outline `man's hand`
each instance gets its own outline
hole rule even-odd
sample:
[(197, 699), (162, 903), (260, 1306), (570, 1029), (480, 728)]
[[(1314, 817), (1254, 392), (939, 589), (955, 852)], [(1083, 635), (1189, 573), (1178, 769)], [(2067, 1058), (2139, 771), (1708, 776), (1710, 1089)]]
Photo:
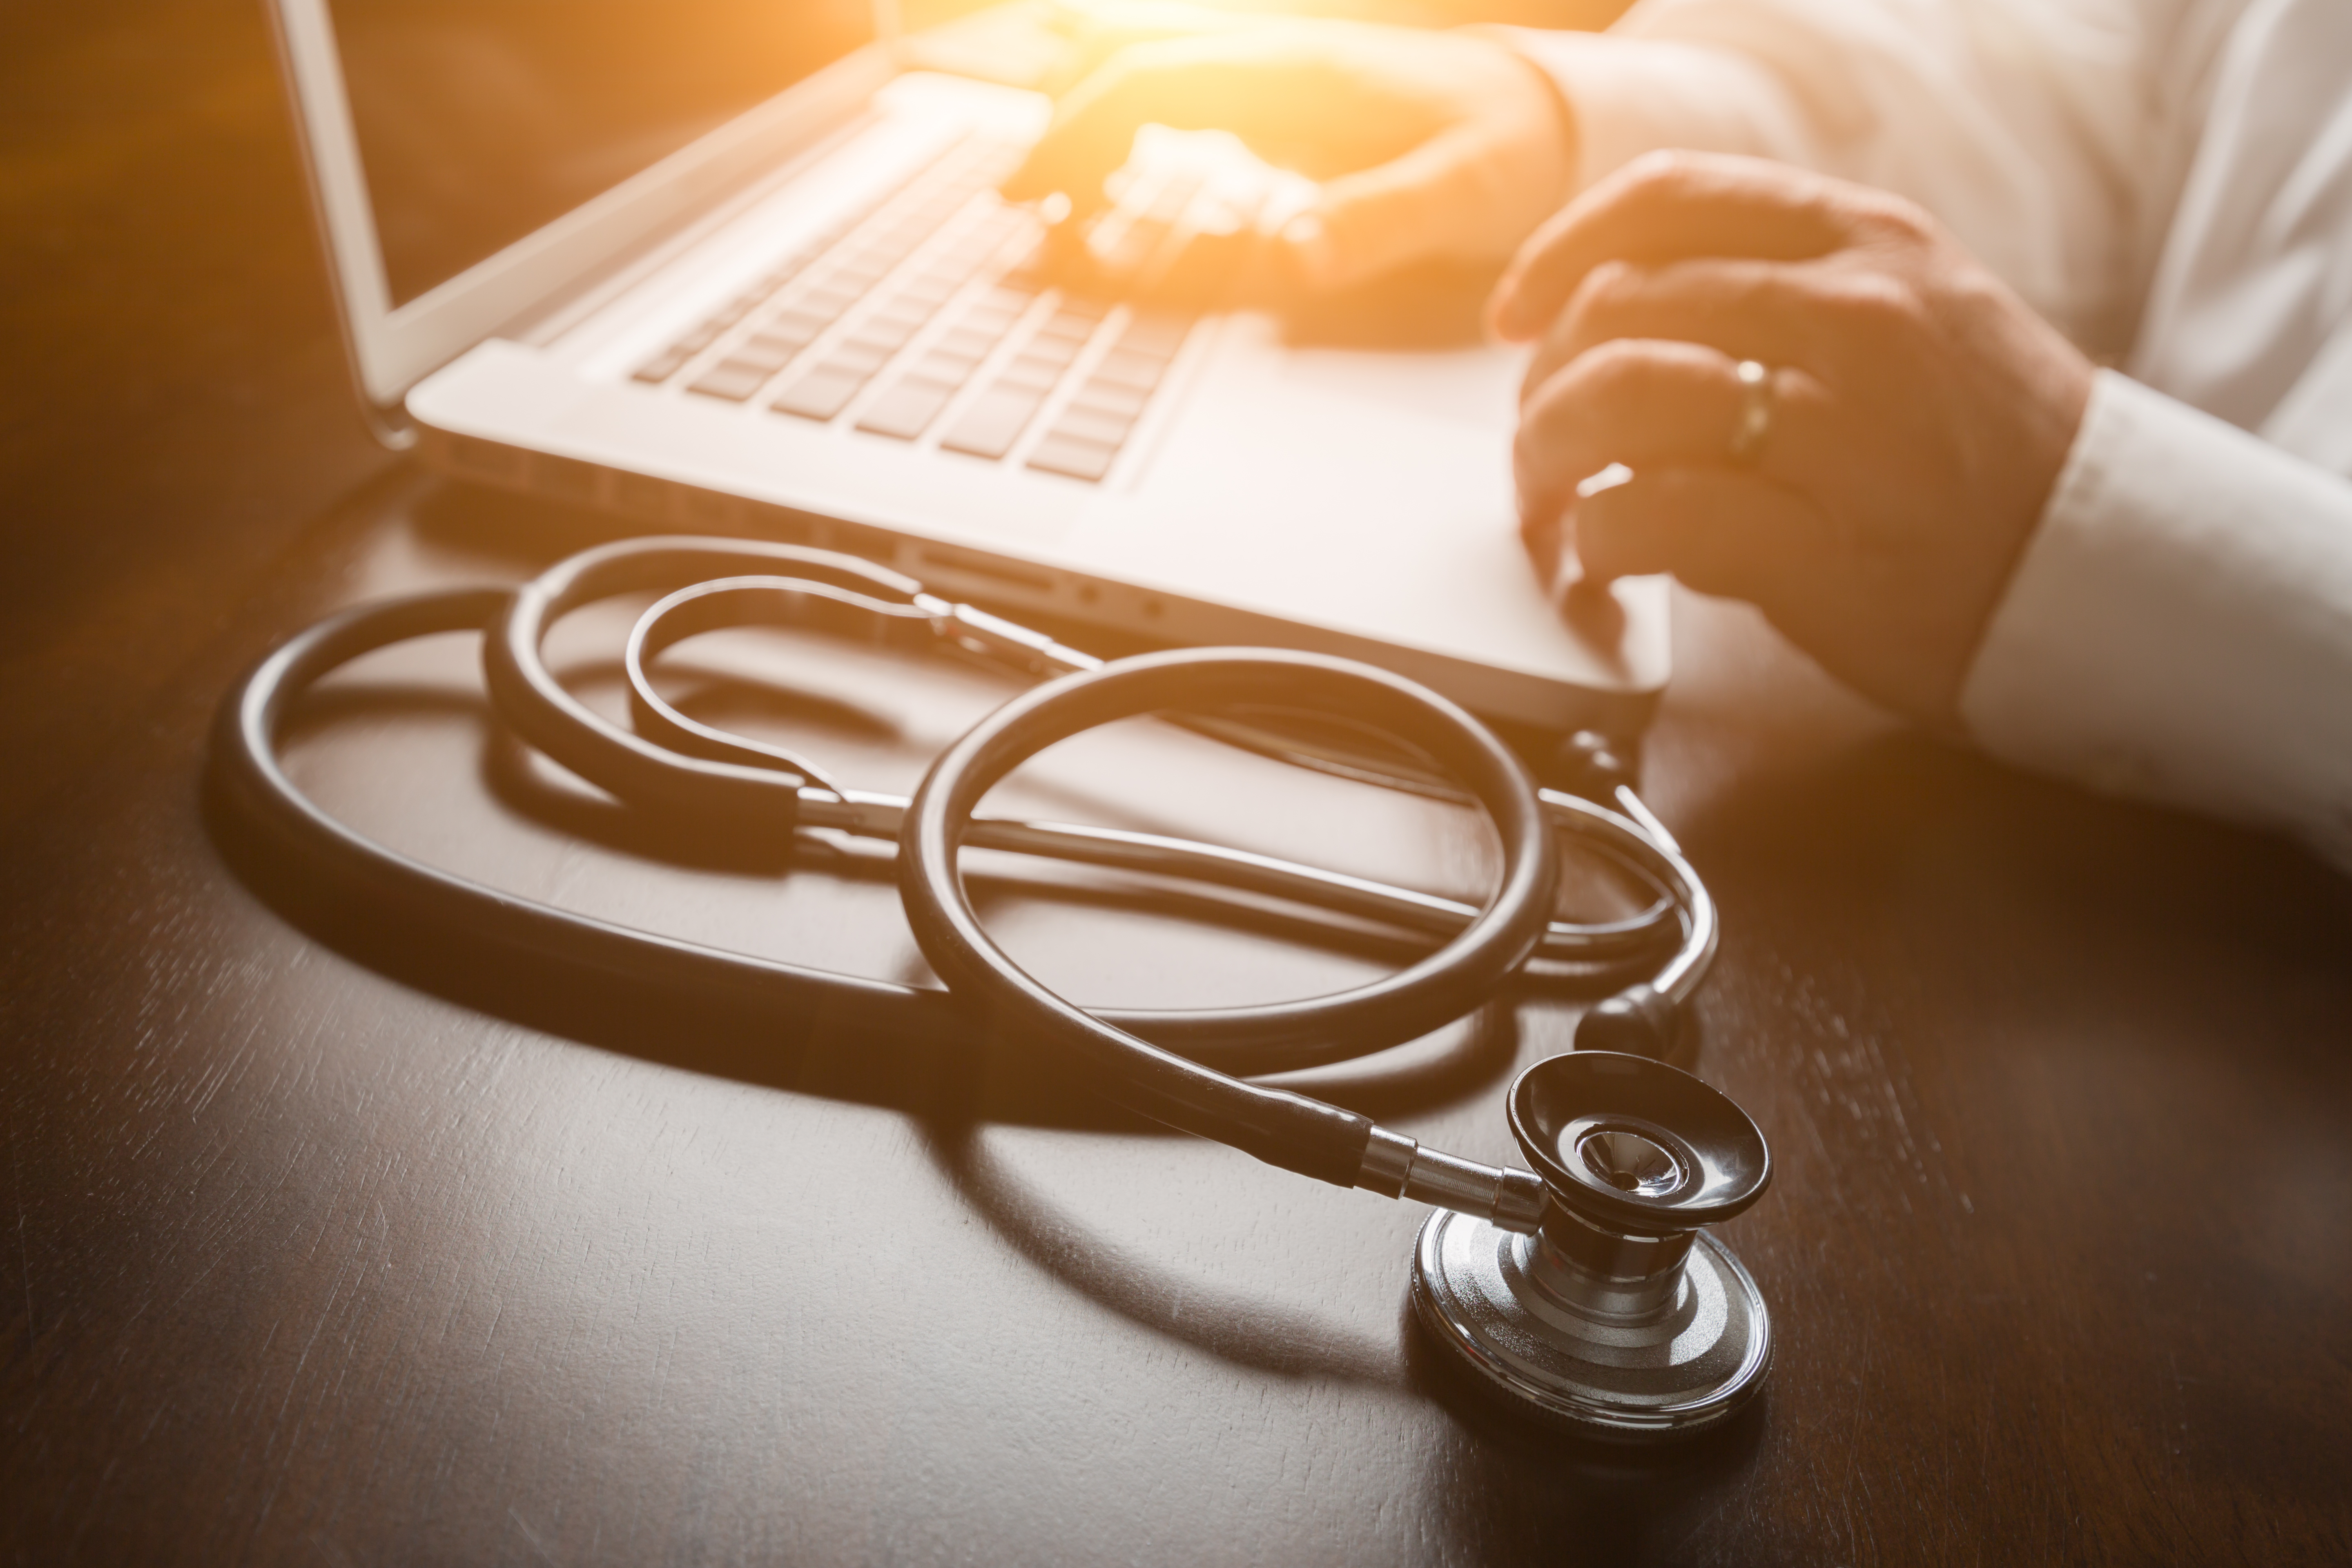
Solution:
[(1300, 280), (1314, 288), (1342, 288), (1414, 261), (1501, 262), (1567, 195), (1573, 166), (1573, 133), (1561, 100), (1533, 66), (1496, 42), (1472, 36), (1341, 21), (1275, 21), (1135, 45), (1119, 51), (1063, 99), (1051, 129), (1003, 188), (1016, 201), (1064, 192), (1082, 213), (1101, 202), (1103, 181), (1124, 163), (1141, 125), (1232, 131), (1264, 158), (1323, 182), (1318, 204), (1287, 225), (1280, 239)]
[[(1542, 339), (1524, 385), (1515, 458), (1523, 515), (1539, 569), (1595, 579), (1667, 570), (1701, 592), (1747, 598), (1832, 672), (1868, 695), (1937, 725), (1950, 723), (1971, 658), (2073, 444), (2095, 375), (2091, 363), (1915, 205), (1874, 190), (1756, 160), (1686, 153), (1652, 155), (1593, 187), (1528, 243), (1495, 295), (1491, 323), (1503, 336)], [(1745, 359), (1770, 367), (1769, 436), (1743, 461), (1732, 450), (1750, 398), (1736, 372)], [(1633, 469), (1632, 480), (1578, 500), (1577, 484), (1613, 462)]]

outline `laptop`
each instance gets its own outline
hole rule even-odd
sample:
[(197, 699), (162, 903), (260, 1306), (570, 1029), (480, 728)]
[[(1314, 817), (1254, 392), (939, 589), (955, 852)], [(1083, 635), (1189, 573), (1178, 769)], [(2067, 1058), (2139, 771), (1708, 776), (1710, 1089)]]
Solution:
[(1419, 679), (1491, 718), (1547, 731), (1638, 731), (1669, 672), (1664, 582), (1632, 579), (1569, 624), (1519, 548), (1507, 459), (1521, 356), (1498, 347), (1378, 352), (1294, 344), (1270, 313), (1216, 308), (1216, 287), (1180, 276), (1223, 238), (1264, 229), (1286, 200), (1284, 180), (1212, 135), (1147, 137), (1085, 244), (1132, 289), (1079, 288), (1046, 258), (1045, 219), (994, 194), (1051, 114), (1045, 97), (981, 79), (908, 68), (923, 41), (895, 35), (887, 0), (269, 0), (358, 386), (380, 436), (451, 476), (627, 513), (653, 529), (764, 536), (845, 550), (888, 563), (945, 594), (1175, 643), (1283, 645), (1360, 658)]

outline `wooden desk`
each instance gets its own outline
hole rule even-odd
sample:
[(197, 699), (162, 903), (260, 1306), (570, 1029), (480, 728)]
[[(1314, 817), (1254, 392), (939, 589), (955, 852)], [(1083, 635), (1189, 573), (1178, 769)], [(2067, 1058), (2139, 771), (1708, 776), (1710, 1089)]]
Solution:
[[(2278, 843), (2025, 780), (1887, 727), (1732, 608), (1684, 605), (1677, 683), (1649, 748), (1651, 794), (1722, 900), (1727, 940), (1703, 1005), (1706, 1074), (1748, 1106), (1775, 1143), (1775, 1189), (1727, 1235), (1769, 1293), (1780, 1348), (1766, 1407), (1725, 1439), (1638, 1461), (1538, 1435), (1461, 1399), (1430, 1365), (1402, 1305), (1412, 1211), (1128, 1126), (1020, 1069), (828, 1037), (793, 1042), (455, 964), (394, 931), (300, 930), (232, 872), (200, 812), (201, 738), (216, 694), (271, 641), (333, 605), (395, 585), (518, 574), (599, 525), (424, 482), (371, 452), (349, 416), (257, 27), (240, 6), (190, 0), (121, 23), (43, 17), (0, 69), (8, 101), (35, 110), (0, 188), (0, 305), (11, 325), (6, 490), (5, 983), (0, 983), (0, 1552), (15, 1562), (2326, 1562), (2352, 1558), (2352, 891)], [(649, 839), (484, 748), (454, 647), (321, 703), (296, 756), (323, 796), (408, 847), (578, 902), (906, 972), (883, 885), (826, 867), (731, 873), (709, 842)], [(1007, 927), (1082, 996), (1311, 985), (1370, 960), (1024, 901)], [(1489, 1157), (1507, 1152), (1496, 1096), (1514, 1066), (1565, 1047), (1575, 1007), (1547, 998), (1334, 1081), (1403, 1129)], [(885, 777), (988, 693), (974, 677), (821, 717)], [(1282, 847), (1330, 827), (1291, 798), (1164, 800), (1166, 778), (1142, 805)], [(1364, 851), (1466, 876), (1464, 839), (1405, 823)], [(1073, 808), (1123, 809), (1076, 763), (1053, 780)]]

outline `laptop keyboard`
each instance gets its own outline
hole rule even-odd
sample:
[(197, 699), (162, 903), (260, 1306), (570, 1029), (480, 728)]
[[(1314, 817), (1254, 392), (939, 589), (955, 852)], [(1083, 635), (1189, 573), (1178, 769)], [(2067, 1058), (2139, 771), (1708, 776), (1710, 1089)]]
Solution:
[[(996, 197), (993, 185), (1018, 163), (1021, 148), (976, 139), (957, 143), (898, 187), (785, 258), (742, 293), (635, 371), (634, 380), (719, 400), (761, 406), (781, 418), (849, 423), (858, 431), (991, 462), (1018, 458), (1029, 468), (1095, 483), (1104, 478), (1141, 418), (1192, 327), (1191, 315), (1084, 297), (1044, 280), (1042, 221)], [(1128, 195), (1097, 227), (1097, 249), (1129, 272), (1166, 244), (1202, 182), (1181, 170)]]

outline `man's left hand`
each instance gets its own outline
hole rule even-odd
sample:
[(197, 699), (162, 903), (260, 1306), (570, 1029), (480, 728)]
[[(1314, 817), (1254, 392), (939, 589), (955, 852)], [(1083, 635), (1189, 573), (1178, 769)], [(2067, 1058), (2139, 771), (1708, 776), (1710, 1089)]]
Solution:
[[(1884, 193), (1759, 160), (1676, 153), (1646, 157), (1591, 188), (1528, 241), (1494, 296), (1491, 322), (1502, 336), (1542, 339), (1524, 384), (1514, 460), (1530, 547), (1548, 574), (1565, 565), (1592, 580), (1664, 570), (1701, 591), (1748, 599), (1833, 673), (1871, 697), (1937, 725), (1950, 724), (1974, 651), (2059, 475), (2086, 406), (2094, 367), (1917, 206)], [(1615, 462), (1634, 477), (1579, 500), (1578, 483)], [(1769, 385), (1750, 389), (1738, 378), (1743, 360), (1768, 367)], [(1741, 429), (1762, 416), (1764, 439), (1742, 452)]]

